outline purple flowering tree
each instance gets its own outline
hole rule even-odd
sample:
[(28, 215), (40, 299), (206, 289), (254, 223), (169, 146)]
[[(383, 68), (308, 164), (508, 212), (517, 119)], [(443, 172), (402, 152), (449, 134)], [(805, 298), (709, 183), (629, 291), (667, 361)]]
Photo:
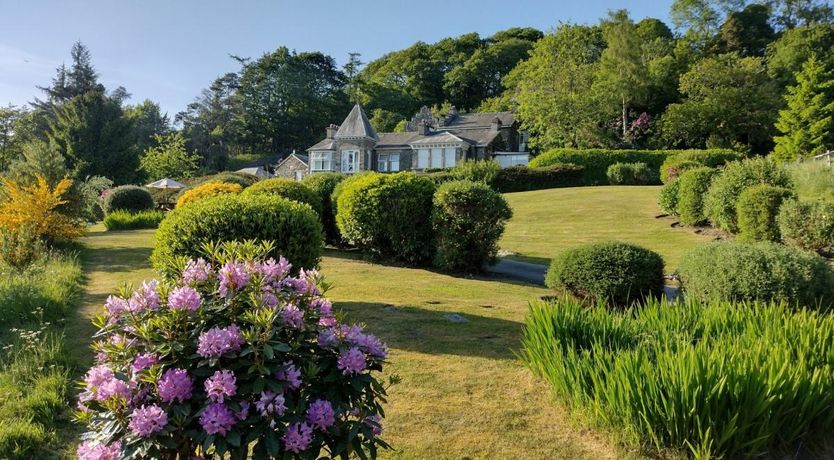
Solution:
[(357, 325), (341, 324), (334, 315), (331, 302), (322, 295), (327, 286), (317, 272), (301, 270), (297, 277), (290, 277), (290, 264), (285, 260), (242, 258), (237, 251), (215, 249), (208, 260), (189, 260), (179, 279), (169, 283), (146, 282), (138, 289), (107, 298), (106, 312), (95, 319), (97, 363), (85, 374), (77, 418), (88, 427), (78, 450), (78, 458), (87, 460), (147, 458), (172, 459), (212, 458), (297, 459), (375, 457), (379, 448), (389, 448), (379, 437), (387, 388), (376, 378), (386, 359), (387, 347)]

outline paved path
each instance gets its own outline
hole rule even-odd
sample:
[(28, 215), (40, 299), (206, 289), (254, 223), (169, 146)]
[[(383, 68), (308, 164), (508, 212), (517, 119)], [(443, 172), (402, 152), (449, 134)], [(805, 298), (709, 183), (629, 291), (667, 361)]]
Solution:
[(540, 285), (544, 285), (545, 274), (547, 270), (547, 266), (543, 265), (507, 259), (500, 259), (493, 265), (487, 267), (487, 271), (494, 274), (527, 282)]

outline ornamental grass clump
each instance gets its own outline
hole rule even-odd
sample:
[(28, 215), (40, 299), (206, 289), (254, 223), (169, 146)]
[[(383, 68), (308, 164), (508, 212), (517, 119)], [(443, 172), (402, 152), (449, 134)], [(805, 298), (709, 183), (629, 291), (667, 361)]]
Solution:
[(788, 305), (715, 301), (708, 303), (686, 302), (673, 305), (654, 300), (625, 311), (607, 309), (606, 305), (589, 306), (566, 297), (553, 303), (533, 302), (524, 330), (522, 358), (533, 372), (547, 381), (559, 397), (605, 424), (636, 435), (642, 443), (662, 450), (682, 450), (697, 459), (766, 457), (825, 458), (823, 449), (834, 426), (834, 317), (807, 310), (795, 311)]
[[(267, 244), (229, 243), (204, 247), (209, 259), (190, 260), (178, 278), (169, 284), (151, 281), (106, 299), (106, 312), (96, 318), (96, 363), (83, 378), (78, 417), (88, 428), (77, 451), (80, 458), (165, 458), (298, 459), (376, 457), (377, 449), (389, 447), (379, 438), (387, 389), (378, 379), (387, 355), (387, 346), (357, 325), (345, 324), (336, 319), (330, 301), (322, 295), (328, 286), (317, 272), (300, 269), (296, 277), (291, 276), (291, 265), (285, 258), (260, 260), (270, 249)], [(251, 258), (237, 258), (245, 252)]]

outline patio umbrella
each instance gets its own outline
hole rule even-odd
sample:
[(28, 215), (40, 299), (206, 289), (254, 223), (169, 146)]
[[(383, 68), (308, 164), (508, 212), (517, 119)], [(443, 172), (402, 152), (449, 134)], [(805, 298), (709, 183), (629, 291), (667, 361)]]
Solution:
[[(175, 190), (182, 189), (187, 187), (187, 185), (169, 178), (164, 178), (156, 181), (145, 185), (149, 188), (154, 188), (166, 190)], [(168, 204), (168, 196), (166, 193), (165, 198), (166, 204)]]

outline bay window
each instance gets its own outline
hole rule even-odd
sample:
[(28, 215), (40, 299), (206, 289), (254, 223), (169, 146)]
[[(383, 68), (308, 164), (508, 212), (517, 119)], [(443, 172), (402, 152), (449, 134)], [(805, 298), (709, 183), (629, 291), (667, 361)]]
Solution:
[(310, 163), (311, 167), (311, 171), (334, 171), (333, 156), (333, 152), (311, 152)]

